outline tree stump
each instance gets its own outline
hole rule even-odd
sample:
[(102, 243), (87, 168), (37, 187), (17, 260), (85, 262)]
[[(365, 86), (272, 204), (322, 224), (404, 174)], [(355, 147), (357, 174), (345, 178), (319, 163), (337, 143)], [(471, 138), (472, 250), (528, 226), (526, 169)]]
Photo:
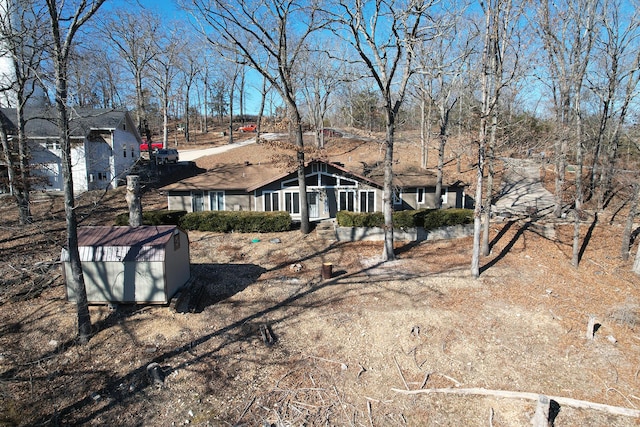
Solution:
[(135, 175), (127, 175), (127, 189), (125, 198), (128, 204), (129, 210), (129, 225), (133, 227), (142, 226), (142, 209), (140, 193), (139, 176)]

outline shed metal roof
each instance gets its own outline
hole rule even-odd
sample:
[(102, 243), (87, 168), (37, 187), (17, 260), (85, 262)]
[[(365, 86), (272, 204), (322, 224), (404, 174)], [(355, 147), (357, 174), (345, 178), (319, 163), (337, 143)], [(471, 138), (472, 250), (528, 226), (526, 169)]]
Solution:
[[(122, 227), (96, 226), (82, 227), (78, 229), (78, 239), (80, 258), (82, 262), (94, 262), (98, 261), (107, 262), (142, 261), (164, 261), (166, 254), (166, 245), (171, 242), (175, 233), (179, 231), (178, 227), (173, 225), (158, 226)], [(69, 261), (68, 250), (62, 249), (61, 261), (65, 262)]]

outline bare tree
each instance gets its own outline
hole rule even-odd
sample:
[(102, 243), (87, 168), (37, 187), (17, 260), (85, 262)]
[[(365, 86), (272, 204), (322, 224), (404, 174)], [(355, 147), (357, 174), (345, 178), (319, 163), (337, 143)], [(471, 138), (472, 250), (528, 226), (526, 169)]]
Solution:
[(289, 117), (294, 129), (300, 207), (301, 231), (304, 235), (310, 232), (308, 205), (306, 201), (305, 164), (304, 145), (301, 114), (299, 108), (296, 68), (300, 57), (308, 48), (308, 38), (325, 24), (320, 19), (320, 12), (314, 3), (301, 3), (290, 0), (261, 0), (253, 1), (191, 0), (195, 8), (194, 13), (212, 33), (208, 35), (209, 40), (231, 58), (236, 58), (239, 54), (247, 64), (261, 74), (278, 93), (287, 107)]
[[(344, 82), (345, 78), (343, 67), (344, 61), (335, 61), (332, 57), (336, 53), (323, 50), (321, 46), (325, 43), (320, 42), (318, 47), (311, 49), (306, 57), (301, 61), (302, 77), (301, 90), (305, 100), (305, 105), (310, 122), (315, 130), (316, 146), (320, 148), (324, 147), (324, 125), (327, 114), (331, 106), (331, 100), (338, 85)], [(317, 65), (322, 63), (322, 67)]]
[(418, 61), (420, 74), (424, 75), (427, 79), (424, 83), (425, 94), (429, 100), (429, 116), (431, 112), (431, 106), (435, 107), (438, 124), (438, 155), (436, 189), (436, 208), (441, 208), (442, 204), (441, 196), (443, 185), (445, 150), (449, 135), (450, 117), (462, 90), (461, 84), (464, 71), (468, 63), (468, 59), (473, 52), (473, 36), (460, 25), (459, 19), (462, 15), (462, 10), (445, 11), (437, 21), (442, 23), (437, 31), (439, 36), (425, 42), (421, 47)]
[(599, 118), (592, 155), (589, 196), (596, 193), (598, 209), (603, 210), (611, 194), (613, 177), (615, 172), (621, 135), (629, 118), (631, 104), (637, 96), (637, 89), (640, 78), (640, 17), (635, 9), (630, 16), (627, 12), (624, 2), (617, 0), (608, 0), (603, 3), (604, 10), (600, 19), (603, 31), (596, 40), (594, 56), (597, 63), (588, 77), (588, 86), (599, 102), (598, 113)]
[(2, 119), (2, 151), (8, 174), (10, 192), (16, 202), (19, 212), (19, 222), (24, 225), (31, 221), (30, 201), (31, 177), (29, 165), (30, 154), (25, 131), (26, 123), (24, 109), (36, 96), (45, 97), (39, 81), (42, 71), (42, 62), (46, 56), (46, 49), (49, 39), (43, 25), (46, 15), (46, 8), (40, 3), (29, 0), (14, 2), (0, 2), (0, 36), (2, 43), (0, 54), (8, 63), (12, 71), (0, 81), (0, 90), (7, 101), (7, 107), (15, 107), (17, 120), (17, 140), (10, 140), (7, 135), (10, 130), (5, 128), (7, 121)]
[(115, 9), (101, 25), (103, 33), (108, 44), (112, 46), (123, 61), (126, 69), (130, 72), (134, 82), (136, 97), (136, 116), (140, 132), (142, 135), (147, 118), (144, 81), (147, 68), (152, 60), (158, 52), (155, 41), (158, 36), (160, 27), (160, 20), (155, 13), (146, 10), (144, 14), (137, 10)]
[(78, 328), (78, 338), (81, 343), (87, 343), (91, 334), (91, 322), (84, 279), (79, 252), (77, 231), (78, 223), (75, 210), (75, 202), (73, 185), (69, 119), (68, 111), (67, 74), (69, 59), (75, 37), (78, 31), (101, 7), (105, 0), (81, 0), (74, 2), (66, 2), (60, 3), (56, 0), (46, 0), (48, 15), (48, 28), (51, 34), (52, 42), (51, 46), (55, 84), (55, 102), (57, 113), (57, 124), (59, 131), (62, 156), (62, 165), (67, 236), (67, 247), (71, 272), (71, 276), (66, 278), (69, 286), (73, 289), (76, 296), (76, 301)]
[[(487, 163), (487, 151), (491, 152), (495, 142), (498, 120), (498, 105), (503, 89), (511, 81), (513, 74), (505, 76), (506, 50), (512, 41), (513, 29), (518, 25), (517, 21), (518, 13), (514, 13), (514, 0), (490, 0), (483, 4), (484, 19), (483, 36), (483, 50), (480, 64), (481, 74), (481, 94), (480, 123), (478, 139), (478, 164), (477, 168), (474, 216), (474, 230), (471, 269), (472, 275), (477, 278), (480, 274), (479, 261), (481, 250), (481, 233), (483, 212), (485, 215), (484, 220), (487, 226), (483, 235), (487, 236), (485, 245), (488, 249), (488, 225), (490, 218), (490, 200), (491, 186), (487, 190), (487, 200), (483, 199), (484, 189), (484, 176)], [(515, 55), (519, 54), (516, 49)]]
[(344, 38), (355, 50), (365, 68), (368, 75), (374, 82), (383, 100), (386, 128), (384, 165), (383, 202), (384, 227), (385, 235), (382, 259), (386, 261), (395, 259), (393, 244), (394, 240), (392, 209), (393, 203), (393, 151), (397, 116), (404, 100), (409, 80), (413, 72), (415, 47), (429, 31), (422, 21), (428, 21), (428, 14), (432, 1), (411, 0), (404, 2), (377, 2), (374, 6), (362, 0), (344, 1), (340, 0), (336, 3), (338, 12), (336, 34), (340, 36), (345, 33)]
[(151, 78), (161, 103), (161, 108), (163, 120), (163, 147), (168, 147), (169, 109), (170, 100), (172, 93), (172, 85), (176, 83), (176, 78), (180, 70), (178, 65), (180, 54), (184, 47), (182, 35), (179, 31), (175, 30), (169, 33), (163, 38), (156, 40), (158, 44), (157, 51), (150, 63), (151, 73)]
[(554, 212), (558, 218), (562, 213), (563, 197), (566, 169), (567, 144), (573, 140), (576, 154), (575, 191), (574, 203), (575, 213), (572, 264), (578, 267), (580, 247), (579, 240), (580, 222), (583, 198), (583, 183), (582, 178), (584, 162), (584, 149), (582, 93), (596, 33), (596, 16), (601, 13), (599, 0), (568, 0), (561, 10), (552, 2), (544, 0), (539, 9), (539, 24), (545, 49), (547, 54), (556, 111), (556, 122), (561, 132), (555, 143), (556, 171), (556, 204)]
[[(182, 83), (184, 87), (185, 96), (184, 119), (184, 133), (186, 142), (191, 142), (191, 137), (190, 103), (191, 99), (190, 94), (198, 76), (202, 73), (203, 66), (199, 49), (184, 49), (180, 52), (178, 65), (182, 72)], [(189, 45), (194, 46), (198, 43), (195, 39), (190, 39)]]

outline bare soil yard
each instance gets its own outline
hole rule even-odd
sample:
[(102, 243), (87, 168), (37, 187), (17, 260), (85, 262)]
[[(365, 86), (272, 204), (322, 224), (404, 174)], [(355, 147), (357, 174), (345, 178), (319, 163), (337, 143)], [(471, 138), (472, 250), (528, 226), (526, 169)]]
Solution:
[[(35, 224), (20, 228), (10, 199), (0, 199), (0, 278), (0, 425), (203, 425), (471, 426), (528, 426), (535, 409), (535, 401), (491, 396), (431, 393), (427, 390), (476, 388), (537, 393), (633, 409), (640, 408), (640, 279), (630, 272), (632, 262), (619, 259), (620, 218), (592, 218), (582, 226), (586, 246), (579, 269), (570, 266), (572, 226), (554, 223), (555, 237), (541, 232), (541, 225), (524, 220), (492, 223), (492, 254), (484, 259), (481, 279), (470, 278), (471, 239), (423, 243), (397, 242), (398, 261), (380, 263), (381, 243), (346, 243), (326, 241), (316, 234), (302, 235), (298, 232), (248, 235), (189, 232), (194, 285), (202, 287), (201, 297), (190, 313), (179, 313), (165, 306), (90, 307), (95, 334), (86, 346), (76, 344), (74, 306), (67, 302), (57, 260), (64, 241), (62, 201), (54, 196), (34, 203)], [(638, 426), (640, 419), (595, 409), (580, 409), (561, 404), (555, 418), (555, 426)], [(94, 212), (84, 223), (110, 224), (115, 214), (127, 211), (121, 188), (98, 200), (98, 194), (88, 194), (79, 200), (79, 214)], [(151, 188), (142, 199), (146, 209), (166, 207), (166, 198)], [(159, 363), (163, 386), (149, 381), (148, 364)], [(585, 337), (589, 315), (595, 315), (599, 326), (592, 341)], [(319, 273), (323, 262), (333, 263), (333, 277), (324, 281)], [(411, 395), (397, 391), (426, 391)]]

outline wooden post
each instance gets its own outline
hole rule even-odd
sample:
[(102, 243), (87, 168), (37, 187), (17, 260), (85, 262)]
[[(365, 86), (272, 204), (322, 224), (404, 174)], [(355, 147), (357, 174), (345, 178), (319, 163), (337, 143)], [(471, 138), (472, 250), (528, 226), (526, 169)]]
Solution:
[(589, 318), (586, 334), (586, 338), (589, 340), (593, 340), (594, 338), (595, 331), (596, 317), (595, 315), (590, 315)]
[(533, 427), (552, 427), (552, 424), (549, 419), (550, 405), (550, 400), (547, 396), (543, 395), (539, 395), (537, 402), (536, 410), (533, 417), (531, 421)]
[(135, 175), (127, 175), (127, 189), (125, 197), (129, 207), (129, 225), (133, 227), (142, 226), (142, 210), (140, 193), (139, 176)]

